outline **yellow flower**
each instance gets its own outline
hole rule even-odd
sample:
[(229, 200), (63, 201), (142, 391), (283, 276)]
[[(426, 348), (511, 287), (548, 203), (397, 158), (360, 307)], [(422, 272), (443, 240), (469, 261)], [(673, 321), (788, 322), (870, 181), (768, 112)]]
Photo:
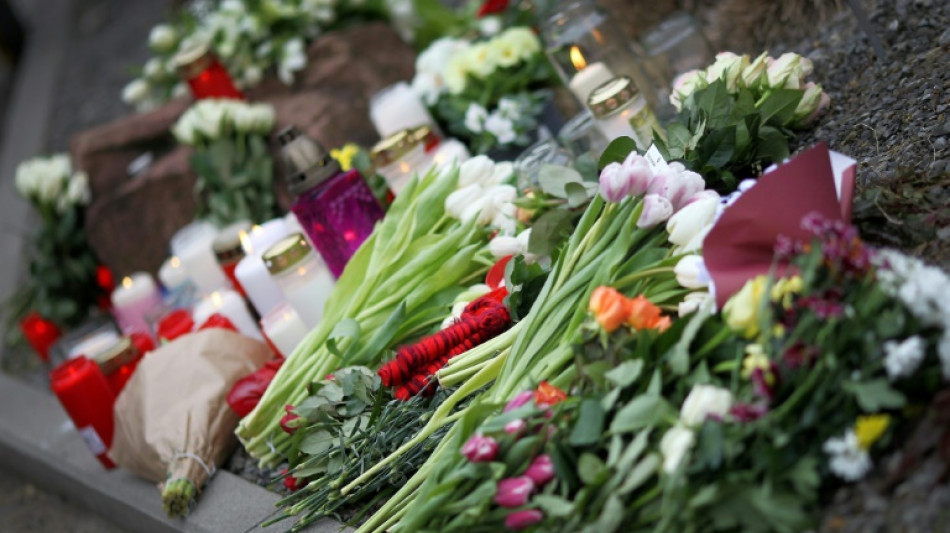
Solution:
[(767, 382), (770, 382), (774, 376), (771, 376), (771, 364), (769, 359), (765, 354), (760, 344), (751, 344), (746, 347), (746, 356), (743, 361), (742, 377), (746, 379), (750, 378), (756, 370), (762, 370)]
[(469, 73), (467, 69), (467, 54), (463, 52), (455, 54), (446, 66), (444, 74), (444, 80), (451, 94), (459, 94), (463, 92), (467, 84), (467, 77)]
[(539, 39), (530, 28), (524, 27), (516, 27), (508, 29), (493, 40), (504, 41), (520, 52), (522, 59), (527, 59), (541, 50), (541, 44)]
[(477, 43), (468, 49), (464, 54), (465, 67), (468, 72), (479, 78), (484, 79), (494, 73), (499, 63), (499, 50), (487, 43)]
[(724, 307), (723, 311), (725, 315), (727, 325), (733, 330), (742, 334), (747, 338), (751, 338), (757, 335), (759, 331), (759, 323), (758, 309), (764, 293), (767, 281), (767, 277), (761, 275), (746, 283), (741, 290), (730, 298)]
[(886, 414), (874, 414), (876, 415), (859, 416), (855, 424), (854, 430), (857, 438), (859, 447), (866, 451), (870, 449), (873, 444), (880, 439), (889, 426), (890, 422), (890, 416)]
[(791, 299), (793, 295), (801, 293), (803, 286), (803, 282), (800, 276), (795, 275), (789, 278), (782, 278), (776, 281), (771, 290), (771, 298), (773, 302), (781, 302), (786, 309), (791, 306)]
[(353, 158), (360, 152), (360, 147), (353, 143), (348, 143), (340, 149), (331, 149), (331, 157), (338, 161), (342, 170), (347, 171), (353, 167)]

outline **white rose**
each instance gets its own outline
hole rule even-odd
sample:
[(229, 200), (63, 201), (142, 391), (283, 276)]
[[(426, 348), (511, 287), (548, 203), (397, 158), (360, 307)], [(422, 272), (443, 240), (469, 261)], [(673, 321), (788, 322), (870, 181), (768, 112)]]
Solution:
[(708, 84), (705, 76), (705, 72), (700, 70), (692, 70), (678, 76), (674, 79), (670, 99), (671, 104), (678, 110), (681, 108), (682, 102), (691, 94), (697, 90), (706, 87)]
[(460, 167), (457, 187), (460, 189), (475, 184), (482, 186), (492, 185), (491, 180), (494, 174), (495, 168), (495, 163), (488, 157), (484, 155), (479, 155), (464, 162)]
[(62, 176), (49, 173), (47, 174), (38, 176), (38, 198), (43, 202), (49, 204), (56, 202), (64, 187), (65, 181)]
[(190, 109), (183, 114), (172, 128), (171, 130), (178, 142), (186, 145), (193, 146), (196, 141), (196, 137), (195, 128), (193, 123), (194, 117), (194, 113)]
[(490, 241), (489, 246), (489, 250), (495, 258), (499, 258), (514, 255), (518, 255), (523, 254), (525, 250), (522, 246), (521, 242), (518, 237), (499, 235)]
[(733, 401), (732, 393), (726, 389), (710, 385), (695, 385), (686, 398), (681, 408), (680, 419), (688, 427), (700, 427), (710, 415), (717, 417), (721, 419), (727, 415), (732, 407)]
[(708, 287), (710, 279), (708, 271), (705, 266), (702, 256), (696, 255), (689, 255), (682, 258), (673, 269), (678, 283), (685, 288), (690, 288), (695, 289)]
[(80, 171), (73, 174), (68, 183), (67, 187), (66, 196), (70, 203), (75, 204), (85, 205), (89, 203), (91, 199), (91, 194), (88, 182), (88, 177), (85, 172)]
[(688, 204), (671, 217), (667, 223), (666, 228), (669, 235), (669, 242), (682, 246), (688, 243), (708, 225), (713, 222), (720, 202), (718, 198), (710, 197)]
[(676, 425), (668, 430), (661, 439), (660, 446), (660, 451), (664, 458), (662, 467), (664, 472), (671, 474), (677, 471), (686, 456), (695, 444), (695, 435), (693, 431), (680, 425)]
[(467, 108), (464, 120), (464, 126), (473, 133), (481, 133), (485, 128), (485, 124), (488, 114), (486, 109), (480, 105), (473, 102)]
[(171, 52), (177, 44), (178, 35), (175, 29), (171, 25), (165, 24), (161, 24), (152, 28), (149, 35), (149, 45), (155, 52), (164, 53)]
[(746, 67), (742, 70), (742, 81), (746, 87), (756, 87), (762, 80), (764, 75), (767, 71), (769, 59), (766, 51), (764, 52), (753, 61)]
[(143, 102), (148, 99), (150, 92), (150, 86), (144, 79), (138, 78), (133, 80), (124, 87), (122, 91), (122, 99), (126, 104), (133, 105)]
[(746, 55), (739, 56), (731, 52), (722, 52), (717, 54), (715, 63), (706, 69), (706, 78), (711, 81), (717, 79), (721, 79), (725, 81), (727, 89), (730, 93), (735, 93), (738, 89), (738, 84), (743, 74), (745, 69), (749, 64), (749, 57)]
[(785, 53), (777, 59), (771, 61), (767, 70), (768, 85), (774, 89), (778, 88), (799, 89), (803, 84), (803, 78), (812, 72), (813, 66), (811, 61), (797, 54), (791, 53)]
[(686, 295), (683, 301), (678, 304), (678, 316), (682, 318), (697, 311), (712, 298), (711, 294), (707, 292), (693, 292)]
[(240, 105), (233, 108), (230, 113), (230, 118), (233, 122), (236, 130), (244, 132), (249, 132), (254, 130), (255, 113), (251, 106), (247, 105)]
[(219, 101), (211, 100), (203, 100), (194, 106), (194, 110), (193, 125), (196, 132), (205, 137), (212, 140), (219, 138), (224, 124), (226, 109)]
[(156, 58), (152, 58), (147, 61), (143, 68), (143, 73), (144, 77), (152, 81), (157, 81), (163, 78), (166, 73), (165, 67), (161, 60)]
[(48, 173), (53, 176), (55, 176), (59, 179), (65, 181), (72, 173), (72, 166), (70, 156), (67, 154), (56, 154), (47, 159), (48, 167)]

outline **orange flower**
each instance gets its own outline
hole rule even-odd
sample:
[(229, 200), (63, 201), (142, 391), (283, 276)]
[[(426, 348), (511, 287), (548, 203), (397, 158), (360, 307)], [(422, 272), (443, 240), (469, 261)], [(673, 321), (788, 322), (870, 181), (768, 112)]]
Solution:
[(593, 313), (596, 320), (607, 333), (612, 332), (625, 322), (630, 315), (632, 310), (631, 306), (632, 302), (618, 291), (612, 288), (604, 286), (599, 286), (592, 292), (589, 303), (589, 310)]
[(626, 321), (628, 325), (637, 330), (652, 329), (656, 329), (662, 332), (669, 328), (672, 320), (668, 317), (661, 316), (661, 309), (641, 294), (632, 300), (631, 308), (631, 312)]
[(536, 405), (546, 405), (550, 406), (558, 403), (566, 399), (567, 396), (565, 392), (558, 388), (550, 384), (546, 381), (542, 381), (538, 386), (534, 393), (534, 401)]

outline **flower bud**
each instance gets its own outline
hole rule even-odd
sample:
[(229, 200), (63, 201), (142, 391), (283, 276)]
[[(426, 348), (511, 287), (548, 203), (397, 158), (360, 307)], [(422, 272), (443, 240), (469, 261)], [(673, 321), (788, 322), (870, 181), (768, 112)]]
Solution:
[(285, 405), (285, 414), (280, 421), (280, 426), (283, 431), (289, 435), (293, 435), (297, 430), (299, 426), (299, 422), (296, 421), (301, 418), (293, 412), (293, 406), (289, 405)]
[(673, 207), (671, 202), (666, 198), (656, 194), (647, 194), (643, 200), (643, 207), (640, 218), (637, 223), (637, 228), (646, 228), (654, 226), (663, 222), (670, 218), (673, 213)]
[(601, 196), (608, 202), (616, 203), (621, 201), (629, 195), (632, 185), (623, 166), (618, 163), (614, 162), (607, 165), (601, 172), (599, 179), (599, 188)]
[(627, 178), (630, 183), (630, 190), (629, 194), (632, 196), (639, 196), (645, 193), (654, 175), (653, 171), (647, 159), (634, 151), (623, 161), (622, 166), (627, 175)]
[(682, 246), (688, 243), (708, 225), (712, 223), (716, 215), (719, 203), (718, 198), (707, 198), (688, 204), (671, 217), (667, 223), (666, 228), (669, 235), (669, 242)]
[(531, 401), (534, 395), (534, 392), (529, 390), (530, 391), (524, 391), (520, 393), (510, 400), (503, 410), (503, 412), (508, 412), (518, 408), (526, 404)]
[(505, 519), (505, 526), (507, 529), (515, 531), (527, 528), (542, 521), (544, 517), (542, 511), (535, 509), (528, 509), (524, 510), (516, 511), (507, 515)]
[(492, 438), (476, 434), (469, 439), (462, 448), (461, 452), (470, 462), (489, 462), (494, 460), (498, 452), (498, 443)]
[(689, 255), (682, 258), (674, 268), (677, 281), (682, 287), (695, 289), (708, 287), (710, 278), (702, 257), (698, 255)]
[(727, 389), (710, 385), (694, 385), (684, 402), (681, 408), (680, 416), (681, 420), (686, 426), (695, 427), (702, 425), (709, 416), (721, 418), (728, 414), (733, 404), (733, 397), (731, 392)]
[(536, 486), (541, 487), (551, 481), (555, 476), (555, 471), (550, 456), (545, 453), (536, 457), (529, 466), (524, 475), (532, 480)]
[(152, 28), (149, 35), (149, 46), (156, 52), (163, 53), (172, 51), (177, 44), (178, 36), (174, 27), (168, 24), (159, 24)]
[(745, 55), (740, 56), (731, 52), (722, 52), (718, 54), (717, 53), (715, 63), (706, 69), (706, 79), (711, 80), (721, 79), (726, 82), (727, 90), (731, 93), (737, 92), (739, 82), (742, 78), (745, 69), (749, 64), (749, 57)]
[(691, 429), (678, 425), (669, 429), (662, 438), (659, 447), (664, 459), (662, 467), (663, 471), (669, 474), (676, 472), (682, 462), (695, 443), (695, 435)]
[(700, 70), (692, 70), (676, 77), (673, 81), (672, 91), (670, 95), (670, 102), (678, 111), (681, 107), (683, 101), (696, 90), (704, 88), (708, 85), (704, 72)]
[(524, 420), (519, 418), (511, 421), (507, 423), (504, 427), (505, 432), (511, 435), (518, 436), (523, 433), (527, 426), (527, 424)]
[(604, 286), (600, 286), (595, 289), (590, 296), (589, 305), (589, 309), (594, 315), (595, 319), (606, 332), (613, 332), (630, 317), (631, 310), (631, 301), (615, 289)]
[(785, 53), (777, 59), (771, 61), (767, 71), (767, 78), (769, 87), (773, 89), (778, 89), (782, 88), (791, 89), (798, 89), (802, 86), (804, 77), (811, 73), (812, 69), (812, 62), (795, 53)]
[(765, 75), (768, 67), (768, 53), (764, 52), (759, 56), (750, 64), (743, 69), (741, 78), (744, 85), (751, 88), (756, 86), (765, 79)]
[(493, 501), (500, 506), (510, 508), (519, 507), (526, 504), (531, 494), (535, 488), (534, 482), (527, 476), (518, 476), (520, 477), (502, 479), (498, 484), (497, 491)]
[(698, 311), (705, 303), (711, 299), (711, 294), (707, 292), (694, 292), (686, 295), (682, 302), (679, 303), (678, 308), (678, 316), (683, 317)]

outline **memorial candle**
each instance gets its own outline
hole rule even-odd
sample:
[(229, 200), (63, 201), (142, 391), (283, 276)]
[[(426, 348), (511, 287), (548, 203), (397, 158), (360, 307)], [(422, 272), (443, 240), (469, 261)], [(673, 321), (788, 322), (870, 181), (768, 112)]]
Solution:
[(288, 357), (307, 334), (309, 330), (293, 307), (285, 302), (276, 308), (261, 320), (261, 327), (264, 335), (281, 356)]
[(228, 285), (227, 279), (223, 271), (218, 264), (212, 246), (218, 230), (210, 223), (202, 221), (196, 221), (179, 230), (171, 239), (171, 245), (172, 253), (179, 258), (183, 267), (201, 294), (207, 294)]
[(197, 304), (193, 312), (193, 319), (196, 324), (204, 324), (213, 314), (220, 314), (229, 319), (242, 335), (258, 340), (263, 340), (256, 322), (252, 317), (246, 306), (244, 299), (234, 290), (226, 289), (214, 292)]
[(216, 98), (244, 99), (244, 95), (236, 88), (228, 72), (209, 49), (207, 43), (196, 42), (195, 44), (180, 51), (172, 60), (179, 73), (180, 77), (188, 84), (195, 99)]
[(252, 229), (249, 222), (238, 222), (221, 229), (213, 242), (212, 247), (219, 265), (232, 285), (242, 296), (246, 297), (245, 292), (234, 273), (238, 263), (246, 256), (241, 240), (241, 235), (245, 235)]
[(104, 466), (111, 469), (115, 466), (107, 456), (107, 451), (111, 445), (114, 431), (113, 408), (115, 397), (105, 377), (97, 364), (86, 357), (79, 357), (68, 360), (55, 368), (50, 375), (51, 388), (89, 448)]
[(21, 320), (20, 325), (21, 330), (24, 336), (36, 352), (40, 359), (45, 362), (49, 362), (49, 353), (50, 349), (59, 338), (61, 333), (57, 326), (52, 322), (44, 318), (36, 312), (31, 312)]
[(111, 300), (113, 306), (112, 313), (123, 333), (130, 334), (137, 332), (145, 333), (151, 336), (150, 328), (145, 314), (163, 304), (157, 285), (149, 274), (144, 272), (138, 272), (129, 277), (124, 278), (120, 284), (112, 293)]
[(419, 97), (406, 82), (399, 82), (378, 92), (370, 100), (370, 118), (381, 138), (385, 138), (402, 130), (414, 128), (425, 124), (438, 134), (439, 133), (436, 123)]
[(272, 245), (288, 235), (288, 227), (285, 219), (279, 218), (267, 222), (259, 226), (254, 226), (241, 240), (246, 256), (235, 266), (235, 277), (243, 288), (248, 299), (256, 310), (259, 316), (264, 316), (282, 302), (284, 298), (279, 286), (271, 277), (261, 258), (262, 253)]
[(604, 63), (596, 62), (588, 65), (578, 46), (572, 46), (570, 52), (570, 58), (577, 72), (571, 79), (568, 85), (570, 89), (574, 94), (582, 103), (586, 103), (589, 96), (592, 91), (604, 83), (612, 79), (614, 75)]

